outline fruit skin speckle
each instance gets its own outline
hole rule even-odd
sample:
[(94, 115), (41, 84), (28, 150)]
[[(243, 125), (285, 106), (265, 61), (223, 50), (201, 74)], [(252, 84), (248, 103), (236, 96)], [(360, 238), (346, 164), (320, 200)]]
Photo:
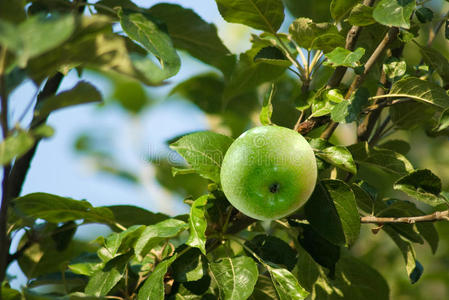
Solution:
[(222, 164), (220, 178), (223, 191), (232, 205), (246, 215), (259, 220), (270, 220), (282, 218), (292, 213), (298, 209), (308, 200), (314, 189), (317, 178), (317, 167), (314, 152), (306, 140), (297, 132), (287, 128), (275, 126), (260, 126), (249, 130), (236, 139), (226, 153)]

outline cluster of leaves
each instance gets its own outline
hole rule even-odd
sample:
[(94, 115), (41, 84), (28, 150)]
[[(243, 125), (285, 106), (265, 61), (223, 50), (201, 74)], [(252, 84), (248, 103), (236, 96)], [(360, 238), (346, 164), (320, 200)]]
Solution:
[[(188, 168), (173, 168), (173, 175), (181, 181), (193, 174), (208, 184), (205, 194), (185, 199), (191, 213), (173, 218), (131, 206), (94, 207), (87, 202), (43, 193), (34, 193), (9, 200), (7, 235), (25, 232), (15, 253), (9, 256), (8, 262), (17, 261), (29, 280), (22, 291), (13, 290), (4, 281), (1, 293), (3, 299), (87, 299), (110, 297), (128, 299), (321, 299), (389, 299), (389, 288), (384, 278), (374, 269), (352, 255), (350, 248), (359, 238), (362, 217), (412, 217), (426, 214), (414, 202), (388, 197), (381, 193), (386, 185), (423, 204), (426, 210), (446, 210), (449, 199), (438, 177), (428, 169), (415, 169), (406, 157), (410, 147), (404, 140), (381, 140), (395, 130), (423, 126), (431, 137), (449, 134), (449, 62), (439, 51), (418, 42), (419, 27), (433, 20), (433, 11), (414, 0), (400, 1), (383, 0), (377, 1), (336, 0), (314, 3), (319, 10), (325, 2), (323, 18), (313, 20), (298, 12), (295, 1), (285, 1), (286, 6), (296, 17), (285, 34), (278, 32), (284, 20), (284, 3), (280, 0), (215, 0), (218, 8), (225, 21), (243, 24), (264, 32), (252, 36), (251, 48), (238, 56), (230, 53), (219, 38), (215, 26), (204, 21), (193, 11), (174, 4), (157, 4), (146, 10), (127, 0), (101, 0), (97, 2), (58, 0), (0, 1), (0, 43), (2, 59), (2, 100), (24, 80), (30, 77), (38, 86), (75, 68), (80, 75), (85, 67), (103, 73), (122, 85), (116, 89), (116, 97), (127, 110), (136, 114), (146, 105), (140, 93), (129, 96), (137, 101), (128, 101), (119, 88), (140, 85), (156, 86), (178, 73), (181, 63), (179, 49), (213, 67), (214, 71), (192, 77), (174, 87), (172, 93), (192, 102), (209, 115), (218, 116), (232, 137), (210, 131), (187, 134), (172, 141), (169, 146), (184, 158)], [(220, 189), (220, 168), (223, 156), (235, 137), (250, 126), (253, 113), (259, 110), (261, 124), (273, 124), (297, 129), (315, 120), (326, 120), (304, 133), (316, 152), (320, 178), (312, 196), (302, 209), (286, 219), (262, 223), (242, 215), (231, 206)], [(36, 105), (32, 123), (28, 129), (14, 128), (0, 145), (0, 160), (4, 166), (15, 165), (44, 137), (52, 136), (52, 129), (42, 124), (53, 111), (67, 106), (103, 100), (101, 94), (89, 83), (81, 81), (71, 89), (48, 96)], [(432, 223), (391, 223), (378, 227), (391, 238), (404, 258), (406, 271), (413, 284), (422, 276), (423, 267), (416, 258), (413, 244), (427, 242), (434, 253), (438, 245), (438, 233)], [(357, 142), (346, 147), (323, 134), (324, 124), (353, 123), (360, 126), (373, 119), (373, 112), (378, 113), (366, 139), (360, 134)], [(78, 226), (92, 223), (107, 224), (115, 233), (89, 244), (73, 239)], [(402, 48), (412, 45), (419, 48), (422, 62), (411, 66), (402, 55)], [(340, 71), (346, 71), (354, 81), (331, 80)], [(358, 33), (357, 47), (346, 44), (353, 31)], [(89, 16), (81, 14), (86, 6), (90, 11)], [(169, 181), (176, 189), (183, 183)], [(260, 107), (258, 95), (266, 95)]]

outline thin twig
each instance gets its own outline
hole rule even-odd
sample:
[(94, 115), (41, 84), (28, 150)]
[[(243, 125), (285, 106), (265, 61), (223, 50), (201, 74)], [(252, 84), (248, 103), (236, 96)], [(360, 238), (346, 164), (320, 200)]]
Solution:
[[(365, 79), (367, 75), (371, 70), (375, 63), (379, 58), (385, 50), (390, 43), (395, 40), (400, 30), (396, 27), (391, 27), (383, 39), (379, 44), (365, 64), (363, 73), (359, 75), (356, 75), (351, 85), (346, 94), (345, 99), (349, 99), (354, 91), (359, 88)], [(338, 123), (332, 122), (325, 131), (324, 131), (320, 137), (324, 139), (329, 139), (330, 137), (338, 126)]]
[(383, 217), (369, 216), (365, 216), (360, 219), (361, 223), (372, 223), (376, 224), (395, 223), (403, 223), (414, 224), (418, 222), (424, 222), (445, 221), (449, 221), (449, 209), (444, 211), (437, 211), (431, 214), (419, 216), (405, 217)]

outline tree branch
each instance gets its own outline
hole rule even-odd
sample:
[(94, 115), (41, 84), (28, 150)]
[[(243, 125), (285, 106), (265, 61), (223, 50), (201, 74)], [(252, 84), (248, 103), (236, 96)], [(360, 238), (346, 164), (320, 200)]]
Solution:
[(431, 214), (419, 216), (407, 217), (383, 217), (369, 216), (365, 216), (360, 219), (361, 223), (373, 223), (377, 224), (394, 223), (403, 223), (414, 224), (417, 222), (424, 222), (445, 221), (449, 221), (449, 209), (444, 211), (437, 211)]
[[(24, 182), (29, 168), (32, 160), (37, 149), (38, 143), (41, 140), (37, 139), (34, 146), (23, 156), (16, 160), (12, 169), (8, 185), (8, 198), (11, 199), (15, 198), (19, 196)], [(59, 72), (52, 77), (48, 79), (42, 91), (38, 95), (36, 105), (34, 110), (36, 110), (39, 104), (47, 98), (54, 95), (59, 87), (64, 75)], [(47, 116), (43, 119), (39, 117), (33, 117), (31, 124), (30, 129), (33, 129), (42, 124), (46, 122)]]
[[(295, 130), (304, 135), (308, 133), (315, 128), (322, 126), (330, 121), (330, 117), (313, 117), (299, 124), (296, 124), (294, 130)], [(358, 26), (352, 26), (348, 32), (346, 37), (346, 41), (345, 48), (351, 51), (355, 50), (356, 43), (360, 34), (362, 27)], [(331, 89), (335, 88), (339, 86), (346, 72), (347, 68), (341, 66), (336, 68), (334, 72), (328, 81), (326, 88)], [(364, 0), (363, 4), (367, 6), (373, 6), (375, 0)], [(335, 128), (331, 130), (328, 126), (329, 131), (332, 133)]]
[[(395, 40), (400, 30), (396, 27), (391, 27), (383, 39), (374, 51), (364, 66), (364, 72), (361, 74), (356, 76), (346, 94), (345, 99), (349, 99), (353, 92), (358, 89), (365, 79), (367, 75), (371, 70), (375, 63), (390, 43), (391, 41)], [(331, 122), (326, 130), (322, 134), (320, 137), (326, 140), (330, 138), (335, 130), (338, 126), (338, 123), (334, 122)]]

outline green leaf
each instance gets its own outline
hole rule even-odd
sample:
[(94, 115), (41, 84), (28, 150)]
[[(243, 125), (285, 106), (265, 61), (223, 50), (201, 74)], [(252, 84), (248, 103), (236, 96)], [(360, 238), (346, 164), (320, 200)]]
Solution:
[(160, 299), (164, 299), (165, 294), (164, 285), (164, 278), (169, 266), (174, 262), (177, 257), (175, 253), (171, 258), (165, 260), (158, 264), (154, 270), (150, 275), (145, 281), (143, 285), (140, 289), (137, 296), (137, 300), (145, 300)]
[(398, 247), (404, 259), (406, 266), (406, 270), (409, 277), (411, 283), (416, 283), (420, 278), (423, 272), (423, 267), (416, 258), (416, 254), (414, 249), (411, 243), (402, 239), (399, 235), (390, 228), (387, 227), (383, 229), (390, 237), (395, 243)]
[(45, 99), (40, 105), (37, 112), (39, 116), (43, 118), (47, 116), (52, 112), (59, 109), (76, 105), (81, 104), (96, 102), (100, 102), (102, 100), (102, 96), (98, 90), (94, 86), (87, 82), (80, 81), (72, 89), (63, 91), (54, 96)]
[(436, 113), (438, 107), (416, 101), (406, 101), (408, 102), (398, 103), (394, 105), (389, 108), (390, 112), (391, 120), (394, 124), (397, 129), (402, 129), (409, 130), (420, 127), (428, 127), (432, 126), (432, 119)]
[(265, 95), (263, 104), (259, 117), (262, 125), (272, 125), (271, 118), (273, 111), (272, 99), (274, 94), (275, 88), (274, 83), (271, 88), (271, 91)]
[(373, 8), (362, 4), (357, 4), (351, 11), (351, 12), (347, 20), (346, 20), (349, 24), (357, 26), (368, 26), (376, 23), (376, 19), (375, 21), (372, 15), (373, 15)]
[(35, 140), (33, 136), (28, 132), (21, 130), (16, 134), (8, 137), (0, 143), (0, 161), (1, 165), (5, 165), (11, 162), (14, 158), (18, 158), (26, 153), (34, 146)]
[(230, 74), (235, 64), (235, 56), (230, 53), (218, 36), (216, 26), (206, 22), (191, 9), (186, 9), (179, 5), (164, 3), (160, 3), (150, 8), (149, 13), (153, 15), (158, 19), (162, 21), (167, 25), (167, 29), (175, 47), (186, 51), (191, 55), (207, 64), (214, 66), (221, 70), (226, 76)]
[[(156, 23), (156, 21), (146, 14), (119, 9), (118, 14), (122, 28), (129, 37), (138, 42), (148, 51), (155, 55), (158, 60), (159, 60), (161, 68), (159, 67), (149, 59), (138, 59), (135, 63), (143, 63), (142, 67), (151, 74), (155, 81), (161, 81), (177, 74), (180, 68), (181, 61), (176, 51), (168, 34), (161, 29), (160, 25)], [(143, 68), (138, 68), (139, 70), (143, 70)]]
[[(298, 241), (302, 247), (311, 257), (317, 263), (329, 269), (330, 276), (332, 277), (335, 273), (335, 266), (340, 257), (340, 247), (330, 242), (325, 238), (317, 231), (310, 225), (306, 224), (297, 224), (301, 229), (298, 237)], [(305, 260), (308, 261), (309, 266), (312, 271), (316, 268), (316, 265), (311, 265), (309, 260)], [(311, 284), (312, 282), (308, 281), (312, 278), (306, 278), (305, 275), (301, 277), (303, 280), (307, 280), (307, 283)], [(303, 255), (302, 254), (303, 259), (307, 259), (309, 257)], [(314, 271), (318, 273), (318, 269)]]
[[(96, 15), (89, 17), (83, 16), (78, 19), (79, 24), (77, 30), (70, 39), (58, 47), (29, 61), (27, 71), (31, 78), (37, 83), (41, 83), (45, 78), (54, 74), (55, 70), (59, 70), (66, 72), (74, 67), (91, 68), (106, 73), (115, 75), (119, 74), (127, 77), (131, 79), (136, 79), (148, 85), (159, 85), (161, 82), (160, 69), (156, 67), (156, 73), (151, 72), (155, 67), (154, 63), (149, 59), (144, 57), (146, 54), (144, 49), (132, 42), (126, 37), (112, 33), (111, 19), (101, 15)], [(149, 60), (148, 67), (145, 65)]]
[(358, 48), (354, 51), (353, 52), (347, 49), (341, 47), (336, 47), (332, 52), (325, 54), (328, 59), (326, 63), (333, 66), (334, 67), (340, 66), (344, 66), (353, 68), (357, 66), (359, 61), (361, 58), (365, 53), (365, 49), (363, 48)]
[(406, 62), (397, 58), (394, 57), (390, 57), (383, 65), (383, 70), (389, 79), (394, 82), (395, 81), (399, 80), (401, 77), (405, 75), (407, 67)]
[(284, 19), (284, 8), (281, 0), (216, 0), (219, 11), (222, 16), (227, 22), (244, 24), (254, 28), (272, 33), (275, 33), (280, 27)]
[(378, 146), (380, 148), (388, 149), (392, 151), (394, 151), (403, 155), (406, 155), (410, 150), (411, 149), (410, 144), (405, 141), (401, 140), (397, 140), (396, 139), (392, 140), (389, 140), (383, 143)]
[(3, 20), (16, 24), (22, 22), (26, 17), (25, 9), (25, 4), (26, 4), (24, 0), (13, 1), (13, 2), (6, 0), (0, 0), (0, 19)]
[(406, 29), (410, 29), (410, 19), (416, 5), (416, 0), (381, 0), (374, 9), (373, 14), (374, 19), (381, 24), (388, 26), (402, 27)]
[(22, 68), (26, 66), (29, 59), (36, 57), (59, 46), (71, 36), (75, 28), (75, 18), (71, 15), (53, 15), (49, 16), (41, 15), (33, 16), (17, 26), (4, 21), (0, 21), (0, 44), (16, 54), (18, 65)]
[(449, 63), (447, 58), (441, 54), (438, 50), (431, 48), (427, 46), (423, 46), (419, 45), (419, 49), (423, 60), (428, 65), (440, 75), (445, 85), (449, 83)]
[(115, 220), (123, 226), (128, 227), (135, 225), (153, 225), (169, 218), (167, 215), (160, 213), (154, 213), (144, 209), (140, 207), (128, 205), (116, 205), (112, 206), (106, 206), (106, 208), (112, 211)]
[(315, 292), (313, 300), (319, 300), (323, 299), (332, 300), (337, 300), (341, 299), (350, 300), (358, 300), (362, 299), (369, 300), (390, 300), (390, 293), (388, 285), (384, 277), (377, 271), (363, 262), (345, 253), (344, 252), (340, 260), (337, 264), (335, 278), (331, 280), (321, 277), (317, 282), (314, 288)]
[(441, 132), (449, 128), (449, 109), (445, 109), (441, 114), (437, 124), (433, 131), (437, 132)]
[(416, 15), (416, 16), (421, 23), (424, 23), (431, 22), (434, 16), (434, 14), (432, 10), (426, 7), (421, 7), (415, 11)]
[(263, 275), (259, 275), (257, 282), (254, 288), (253, 294), (248, 298), (251, 300), (279, 300), (277, 293), (272, 281), (269, 277)]
[[(75, 229), (64, 226), (58, 226), (57, 224), (45, 222), (34, 227), (33, 231), (42, 238), (38, 241), (33, 241), (32, 245), (26, 249), (18, 261), (21, 270), (29, 279), (56, 272), (60, 272), (66, 268), (68, 262), (77, 257), (83, 252), (91, 252), (96, 250), (86, 242), (77, 241), (69, 238), (73, 237)], [(19, 243), (19, 247), (31, 242), (28, 236), (24, 235)], [(69, 240), (63, 248), (60, 245), (58, 250), (58, 243), (63, 240), (62, 235)], [(55, 234), (59, 234), (59, 242), (54, 239)]]
[(286, 269), (280, 268), (275, 268), (270, 266), (266, 266), (269, 272), (277, 292), (281, 300), (302, 300), (306, 298), (309, 294), (305, 289), (301, 287), (294, 275)]
[(333, 200), (323, 184), (320, 181), (316, 186), (314, 192), (306, 203), (304, 207), (306, 218), (314, 229), (327, 240), (336, 245), (343, 245), (346, 241), (341, 221), (340, 219)]
[[(206, 273), (206, 259), (197, 248), (190, 248), (175, 260), (171, 265), (173, 277), (177, 282), (183, 282), (196, 281), (201, 279)], [(179, 253), (185, 250), (187, 246), (183, 245), (179, 247), (175, 250)]]
[[(258, 255), (262, 260), (273, 263), (279, 266), (285, 266), (288, 270), (292, 270), (296, 263), (296, 252), (285, 242), (279, 238), (263, 234), (259, 234), (249, 241), (245, 242), (245, 245)], [(247, 252), (249, 257), (251, 255)]]
[(364, 88), (359, 88), (351, 97), (349, 100), (343, 101), (339, 103), (332, 109), (331, 114), (331, 119), (336, 122), (346, 123), (350, 123), (356, 121), (363, 110), (368, 104), (369, 100), (369, 91)]
[(22, 296), (20, 292), (14, 289), (9, 288), (5, 286), (2, 286), (1, 289), (1, 299), (6, 300), (21, 300), (22, 298)]
[(228, 101), (236, 96), (249, 91), (263, 83), (275, 80), (283, 74), (288, 67), (285, 65), (275, 65), (267, 63), (263, 60), (256, 61), (255, 63), (254, 58), (257, 53), (252, 56), (251, 49), (244, 53), (242, 53), (239, 58), (238, 62), (224, 90), (224, 96), (225, 101)]
[(217, 262), (213, 262), (209, 264), (211, 276), (218, 286), (220, 293), (221, 299), (226, 300), (243, 300), (248, 298), (253, 292), (258, 276), (257, 264), (250, 258), (246, 256), (240, 256), (232, 258), (226, 257)]
[(186, 135), (174, 142), (170, 144), (170, 148), (178, 152), (197, 173), (203, 177), (218, 183), (220, 182), (220, 169), (223, 158), (227, 150), (233, 141), (231, 138), (223, 135), (208, 131), (198, 132)]
[[(344, 37), (340, 35), (336, 26), (332, 24), (328, 23), (314, 23), (311, 19), (305, 18), (298, 18), (290, 25), (289, 30), (290, 35), (297, 45), (305, 49), (311, 49), (322, 50), (326, 53), (331, 51), (334, 48), (339, 46), (344, 48), (345, 42)], [(326, 40), (332, 40), (332, 47), (323, 47), (323, 38)]]
[(174, 219), (168, 219), (158, 223), (154, 225), (147, 226), (137, 241), (135, 245), (135, 251), (136, 255), (143, 257), (153, 248), (166, 239), (173, 238), (186, 229), (187, 225), (186, 223), (180, 220)]
[(128, 253), (116, 257), (108, 262), (102, 270), (98, 271), (90, 278), (88, 283), (85, 289), (85, 294), (92, 295), (98, 297), (107, 295), (123, 277), (125, 270), (125, 268), (132, 255), (133, 254)]
[(206, 237), (205, 233), (207, 226), (207, 220), (205, 217), (205, 213), (208, 195), (204, 195), (194, 201), (192, 205), (190, 210), (189, 221), (189, 226), (190, 234), (188, 239), (186, 242), (187, 245), (200, 249), (203, 254), (206, 255), (206, 251), (205, 247), (206, 243)]
[(346, 240), (346, 244), (351, 245), (357, 240), (360, 230), (360, 216), (359, 216), (355, 200), (355, 196), (349, 186), (342, 181), (336, 180), (324, 180), (323, 183), (334, 203), (342, 225)]
[(408, 77), (398, 81), (394, 83), (390, 91), (389, 95), (403, 95), (400, 97), (408, 97), (412, 99), (426, 104), (430, 104), (440, 109), (445, 109), (449, 108), (449, 97), (444, 89), (437, 85), (429, 81), (424, 80), (414, 77)]
[(413, 171), (413, 167), (406, 157), (401, 154), (395, 152), (390, 150), (369, 146), (367, 142), (363, 142), (348, 146), (348, 149), (351, 153), (356, 163), (363, 165), (372, 166), (376, 168), (380, 169), (388, 173), (396, 175), (403, 176)]
[(441, 195), (440, 196), (442, 184), (440, 179), (428, 169), (423, 169), (421, 170), (417, 170), (401, 178), (395, 182), (394, 187), (395, 189), (400, 190), (412, 197), (427, 204), (435, 206), (446, 202)]
[(359, 1), (357, 0), (332, 0), (330, 7), (331, 15), (333, 19), (337, 22), (338, 22), (349, 13), (352, 9)]
[(320, 158), (329, 163), (353, 174), (357, 174), (357, 168), (355, 164), (351, 154), (347, 148), (343, 146), (332, 146), (316, 152), (316, 155)]
[(32, 193), (15, 199), (12, 203), (14, 208), (20, 215), (34, 218), (38, 218), (55, 223), (71, 221), (83, 219), (87, 222), (95, 222), (107, 224), (114, 224), (115, 222), (112, 212), (108, 209), (103, 207), (93, 207), (87, 200), (76, 200), (45, 193)]

